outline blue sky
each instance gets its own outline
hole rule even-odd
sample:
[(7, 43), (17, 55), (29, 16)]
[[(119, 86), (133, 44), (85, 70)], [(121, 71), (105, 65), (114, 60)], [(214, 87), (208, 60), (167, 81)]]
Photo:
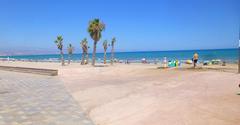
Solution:
[(79, 43), (84, 37), (88, 38), (91, 47), (93, 43), (87, 32), (88, 21), (95, 18), (100, 18), (106, 25), (106, 29), (103, 33), (103, 36), (97, 47), (98, 52), (103, 52), (102, 41), (106, 39), (110, 41), (114, 35), (117, 39), (116, 50), (119, 51), (174, 50), (197, 49), (235, 48), (238, 46), (238, 38), (240, 18), (240, 0), (74, 0), (0, 0), (0, 51), (43, 51), (51, 53), (58, 52), (53, 41), (54, 41), (57, 35), (63, 35), (65, 48), (67, 44), (72, 43), (77, 51), (80, 52), (80, 47)]

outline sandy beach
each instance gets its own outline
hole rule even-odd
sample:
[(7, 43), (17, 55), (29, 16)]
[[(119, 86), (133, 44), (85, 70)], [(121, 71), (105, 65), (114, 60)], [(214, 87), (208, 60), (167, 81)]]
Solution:
[(65, 86), (91, 120), (97, 125), (183, 125), (237, 125), (240, 121), (240, 112), (239, 108), (240, 102), (240, 96), (236, 94), (240, 91), (238, 87), (240, 78), (237, 72), (237, 64), (229, 64), (225, 67), (221, 66), (208, 66), (206, 67), (200, 66), (196, 69), (192, 69), (190, 65), (185, 65), (180, 68), (162, 69), (157, 67), (161, 65), (147, 64), (132, 64), (128, 65), (124, 64), (115, 64), (114, 66), (106, 65), (102, 65), (97, 67), (87, 66), (82, 66), (77, 63), (62, 67), (57, 63), (15, 62), (0, 62), (0, 65), (28, 67), (58, 69), (59, 71), (59, 79), (64, 82)]

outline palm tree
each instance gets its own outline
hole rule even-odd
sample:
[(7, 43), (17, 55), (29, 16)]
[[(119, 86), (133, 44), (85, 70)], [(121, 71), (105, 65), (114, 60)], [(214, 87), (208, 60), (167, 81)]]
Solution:
[(90, 47), (88, 45), (86, 48), (86, 53), (85, 51), (86, 57), (86, 63), (87, 65), (89, 61), (88, 50)]
[(70, 64), (70, 62), (73, 52), (74, 48), (73, 48), (72, 44), (69, 44), (68, 49), (68, 64)]
[(114, 36), (111, 43), (112, 48), (111, 53), (111, 65), (113, 65), (114, 59), (114, 45), (116, 41), (116, 38)]
[(108, 47), (108, 43), (106, 39), (103, 43), (104, 53), (104, 64), (106, 64), (106, 52)]
[(91, 37), (94, 41), (94, 46), (92, 56), (92, 64), (94, 67), (95, 63), (96, 49), (97, 43), (100, 39), (102, 35), (103, 34), (101, 34), (104, 29), (105, 31), (105, 27), (104, 23), (100, 22), (100, 20), (98, 19), (93, 19), (95, 20), (91, 20), (89, 23), (88, 31)]
[(88, 42), (86, 38), (85, 38), (81, 41), (80, 45), (81, 43), (82, 51), (82, 56), (81, 63), (83, 66), (84, 63), (85, 57), (86, 55), (86, 61), (87, 59), (86, 65), (88, 62), (88, 50), (89, 46), (88, 48)]
[(56, 38), (55, 43), (56, 44), (58, 49), (60, 50), (61, 59), (62, 65), (63, 67), (65, 65), (63, 53), (63, 40), (62, 36), (57, 36), (57, 40)]

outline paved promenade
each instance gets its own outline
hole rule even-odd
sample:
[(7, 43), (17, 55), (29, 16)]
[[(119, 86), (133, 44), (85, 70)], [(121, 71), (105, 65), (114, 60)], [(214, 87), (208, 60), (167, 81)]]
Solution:
[(94, 125), (85, 115), (82, 111), (78, 104), (74, 101), (72, 97), (66, 90), (62, 83), (58, 79), (58, 77), (53, 77), (36, 75), (20, 73), (10, 72), (4, 71), (0, 71), (0, 125)]

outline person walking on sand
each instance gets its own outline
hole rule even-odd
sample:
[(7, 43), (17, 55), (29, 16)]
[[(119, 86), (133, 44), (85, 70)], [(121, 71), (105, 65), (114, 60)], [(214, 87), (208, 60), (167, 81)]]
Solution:
[(196, 68), (196, 66), (198, 59), (198, 54), (196, 52), (193, 56), (193, 60), (194, 68)]

